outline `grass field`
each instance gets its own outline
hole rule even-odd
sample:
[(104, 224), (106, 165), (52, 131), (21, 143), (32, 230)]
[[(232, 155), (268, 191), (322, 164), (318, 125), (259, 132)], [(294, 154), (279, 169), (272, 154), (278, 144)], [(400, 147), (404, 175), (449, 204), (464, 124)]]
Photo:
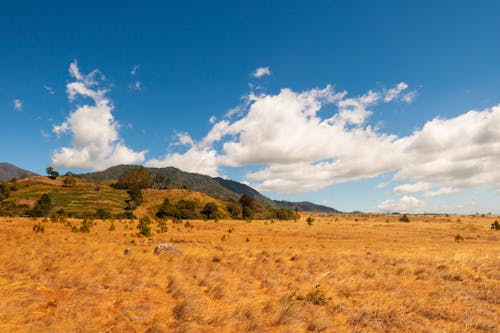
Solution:
[[(281, 222), (261, 221), (190, 221), (189, 225), (168, 223), (168, 231), (145, 238), (136, 237), (135, 222), (114, 220), (114, 231), (108, 231), (112, 221), (98, 221), (90, 233), (74, 233), (62, 223), (21, 218), (0, 218), (0, 332), (181, 332), (293, 332), (312, 331), (341, 332), (497, 332), (500, 315), (500, 231), (489, 230), (496, 216), (410, 216), (410, 223), (399, 222), (399, 216), (371, 215), (348, 215), (316, 216), (311, 227), (304, 221), (308, 214), (302, 214), (302, 220)], [(152, 254), (157, 243), (169, 243), (181, 250), (182, 255)], [(31, 228), (38, 223), (45, 227), (44, 233), (34, 233)], [(458, 233), (464, 241), (454, 241)], [(131, 249), (131, 254), (124, 254), (124, 249)]]

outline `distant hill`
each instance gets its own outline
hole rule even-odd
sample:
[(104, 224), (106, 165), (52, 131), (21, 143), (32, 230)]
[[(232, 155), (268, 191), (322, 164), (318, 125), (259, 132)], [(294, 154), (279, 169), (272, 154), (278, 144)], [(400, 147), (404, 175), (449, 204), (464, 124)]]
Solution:
[(7, 181), (13, 178), (25, 178), (31, 176), (35, 176), (38, 175), (30, 171), (22, 169), (16, 166), (9, 163), (0, 163), (0, 181)]
[(274, 202), (280, 206), (280, 207), (287, 208), (291, 210), (293, 210), (297, 207), (299, 211), (308, 212), (317, 212), (338, 213), (342, 213), (342, 212), (330, 207), (322, 205), (320, 205), (305, 201), (299, 202), (279, 201), (275, 200)]
[[(249, 186), (232, 180), (224, 179), (219, 177), (213, 178), (209, 176), (193, 173), (185, 172), (173, 167), (167, 167), (163, 168), (148, 168), (152, 174), (162, 176), (165, 180), (165, 185), (171, 188), (185, 188), (194, 191), (204, 193), (212, 197), (223, 200), (238, 200), (242, 194), (247, 194), (255, 198), (256, 201), (264, 206), (275, 208), (287, 208), (293, 210), (297, 207), (301, 211), (314, 211), (321, 212), (340, 213), (339, 211), (330, 207), (319, 205), (309, 202), (300, 202), (276, 201), (270, 199)], [(84, 179), (109, 183), (116, 181), (123, 172), (136, 168), (138, 166), (130, 165), (119, 165), (107, 169), (103, 171), (84, 174), (79, 175)]]

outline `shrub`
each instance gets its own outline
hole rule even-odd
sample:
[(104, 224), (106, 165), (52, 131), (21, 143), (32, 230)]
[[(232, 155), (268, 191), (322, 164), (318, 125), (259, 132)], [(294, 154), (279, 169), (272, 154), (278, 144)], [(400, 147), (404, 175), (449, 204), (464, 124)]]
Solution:
[(0, 184), (0, 201), (2, 201), (8, 198), (10, 194), (10, 188), (5, 184)]
[(114, 223), (114, 221), (111, 221), (111, 224), (108, 230), (110, 231), (114, 231), (116, 229)]
[(407, 223), (411, 221), (410, 220), (408, 216), (406, 215), (408, 214), (404, 214), (399, 220), (401, 222)]
[(59, 174), (56, 170), (55, 171), (53, 167), (47, 167), (46, 170), (47, 173), (49, 178), (55, 180), (59, 175)]
[(88, 233), (90, 232), (93, 225), (93, 221), (92, 220), (84, 219), (82, 222), (80, 227), (78, 231), (84, 233)]
[(500, 230), (500, 222), (499, 224), (498, 220), (495, 220), (491, 225), (491, 229), (494, 230)]
[(306, 219), (307, 224), (310, 226), (313, 224), (314, 220), (314, 218), (310, 216)]
[(96, 218), (101, 219), (110, 219), (113, 217), (110, 211), (106, 209), (102, 208), (98, 208), (97, 210), (96, 208), (96, 215), (95, 213)]
[(315, 305), (323, 305), (327, 304), (327, 298), (323, 291), (321, 289), (319, 284), (317, 284), (317, 285), (313, 287), (305, 297), (304, 299), (309, 302)]
[(49, 194), (45, 193), (40, 198), (35, 205), (33, 209), (26, 212), (28, 216), (29, 215), (35, 217), (45, 217), (49, 216), (51, 209), (52, 211), (53, 205), (52, 200)]
[(75, 186), (76, 182), (75, 178), (72, 176), (65, 176), (63, 182), (63, 186), (66, 187), (71, 187)]
[(219, 215), (218, 209), (218, 205), (214, 202), (210, 202), (206, 204), (201, 212), (201, 213), (205, 218), (210, 219), (218, 219)]
[(34, 224), (32, 229), (34, 233), (44, 233), (44, 227), (40, 222), (36, 224)]
[(140, 219), (138, 224), (137, 227), (138, 231), (139, 229), (138, 236), (142, 236), (140, 235), (147, 237), (151, 236), (151, 226), (150, 228), (151, 221), (149, 217), (145, 217)]
[(454, 238), (454, 239), (456, 242), (460, 242), (464, 241), (464, 239), (460, 234), (456, 234)]

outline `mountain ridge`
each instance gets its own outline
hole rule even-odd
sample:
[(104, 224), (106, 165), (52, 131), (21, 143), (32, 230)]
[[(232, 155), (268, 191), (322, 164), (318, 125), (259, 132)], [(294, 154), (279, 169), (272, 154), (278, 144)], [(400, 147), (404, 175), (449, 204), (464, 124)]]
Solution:
[(7, 181), (14, 178), (25, 178), (31, 176), (37, 176), (37, 174), (28, 170), (23, 169), (16, 166), (10, 163), (6, 162), (1, 162), (0, 165), (0, 181)]
[[(159, 175), (167, 180), (165, 185), (169, 187), (179, 188), (183, 188), (204, 193), (219, 199), (230, 200), (238, 200), (241, 195), (246, 194), (254, 197), (256, 201), (265, 206), (273, 208), (285, 208), (293, 210), (297, 207), (301, 211), (314, 212), (342, 213), (340, 211), (328, 206), (321, 205), (306, 201), (297, 202), (293, 202), (281, 200), (272, 200), (251, 187), (245, 184), (232, 180), (209, 176), (196, 173), (192, 173), (183, 171), (174, 167), (155, 168), (147, 167), (153, 176)], [(102, 171), (80, 174), (81, 177), (89, 180), (100, 181), (116, 181), (123, 172), (139, 167), (138, 165), (117, 165)]]

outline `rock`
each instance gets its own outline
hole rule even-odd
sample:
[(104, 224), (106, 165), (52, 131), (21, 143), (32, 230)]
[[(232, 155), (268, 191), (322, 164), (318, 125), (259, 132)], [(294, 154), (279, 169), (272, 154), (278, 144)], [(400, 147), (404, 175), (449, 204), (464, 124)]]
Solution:
[(154, 254), (168, 253), (169, 254), (179, 255), (182, 254), (182, 251), (174, 246), (169, 244), (163, 243), (162, 244), (158, 244), (154, 249)]
[(128, 248), (124, 250), (124, 255), (128, 255), (132, 253), (132, 250), (129, 248)]

